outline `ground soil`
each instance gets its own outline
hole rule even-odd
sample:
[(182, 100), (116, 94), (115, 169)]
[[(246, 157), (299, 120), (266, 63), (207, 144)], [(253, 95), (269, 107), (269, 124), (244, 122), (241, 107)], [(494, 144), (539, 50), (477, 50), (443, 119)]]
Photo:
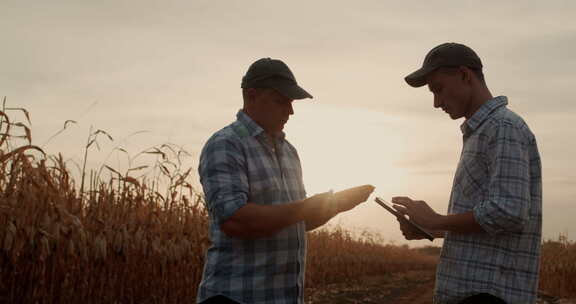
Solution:
[[(391, 303), (398, 304), (431, 304), (432, 302), (435, 274), (431, 269), (430, 271), (415, 271), (378, 276), (366, 277), (364, 279), (346, 283), (332, 284), (318, 288), (310, 288), (306, 290), (306, 303), (311, 304), (353, 304), (357, 303), (376, 304), (374, 303), (383, 304)], [(537, 304), (576, 304), (576, 299), (563, 299), (540, 292)]]
[(320, 288), (307, 290), (307, 304), (340, 304), (363, 303), (369, 304), (374, 303), (384, 304), (389, 303), (401, 304), (405, 303), (418, 304), (431, 304), (434, 284), (434, 271), (412, 271), (410, 272), (400, 273), (381, 276), (366, 277), (360, 282), (356, 282), (333, 284)]

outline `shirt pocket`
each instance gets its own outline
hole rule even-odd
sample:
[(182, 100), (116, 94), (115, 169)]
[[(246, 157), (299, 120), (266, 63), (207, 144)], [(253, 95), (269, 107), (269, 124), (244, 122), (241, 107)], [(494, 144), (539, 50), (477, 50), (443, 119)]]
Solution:
[(460, 187), (462, 194), (465, 199), (481, 199), (487, 187), (488, 173), (486, 162), (480, 155), (474, 155), (463, 158), (460, 164), (458, 178)]
[(274, 204), (274, 202), (278, 201), (279, 191), (280, 187), (278, 178), (273, 171), (275, 169), (263, 163), (252, 164), (252, 168), (248, 170), (249, 187), (248, 200), (250, 202), (261, 204)]

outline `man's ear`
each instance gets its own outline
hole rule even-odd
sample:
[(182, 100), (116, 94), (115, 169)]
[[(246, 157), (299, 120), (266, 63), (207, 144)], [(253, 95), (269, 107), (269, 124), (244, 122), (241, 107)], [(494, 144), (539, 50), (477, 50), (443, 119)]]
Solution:
[(254, 88), (248, 88), (243, 91), (244, 98), (244, 106), (246, 107), (248, 106), (249, 107), (254, 104), (254, 103), (257, 98), (258, 94), (259, 94), (258, 89)]
[(470, 83), (472, 79), (472, 72), (469, 68), (464, 66), (460, 66), (459, 69), (462, 74), (462, 81), (466, 83)]

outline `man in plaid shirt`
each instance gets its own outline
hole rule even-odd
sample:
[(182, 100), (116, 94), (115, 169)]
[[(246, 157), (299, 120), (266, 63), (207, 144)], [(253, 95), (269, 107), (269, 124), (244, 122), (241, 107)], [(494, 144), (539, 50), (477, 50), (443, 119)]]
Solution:
[(298, 85), (292, 72), (281, 60), (264, 58), (252, 63), (242, 81), (244, 105), (237, 115), (237, 120), (214, 134), (205, 145), (200, 158), (199, 173), (209, 214), (209, 231), (212, 244), (206, 255), (203, 277), (198, 289), (197, 302), (204, 303), (303, 303), (304, 277), (306, 250), (306, 232), (322, 225), (337, 214), (351, 209), (367, 199), (374, 188), (369, 185), (361, 186), (335, 193), (323, 193), (307, 198), (302, 178), (302, 170), (296, 149), (286, 140), (283, 128), (293, 111), (292, 101), (313, 97)]
[[(404, 78), (408, 84), (414, 87), (427, 86), (434, 96), (434, 107), (443, 109), (453, 119), (466, 118), (461, 127), (463, 135), (463, 149), (454, 180), (447, 215), (438, 215), (423, 201), (413, 200), (407, 197), (396, 197), (392, 199), (397, 209), (422, 226), (436, 232), (436, 236), (445, 237), (437, 271), (434, 303), (513, 303), (522, 304), (535, 303), (537, 295), (542, 217), (542, 188), (541, 165), (535, 137), (521, 117), (507, 108), (507, 98), (503, 96), (493, 97), (485, 83), (480, 59), (474, 51), (468, 47), (458, 43), (445, 43), (434, 48), (427, 54), (422, 68)], [(401, 222), (401, 229), (407, 239), (423, 239), (421, 235)]]

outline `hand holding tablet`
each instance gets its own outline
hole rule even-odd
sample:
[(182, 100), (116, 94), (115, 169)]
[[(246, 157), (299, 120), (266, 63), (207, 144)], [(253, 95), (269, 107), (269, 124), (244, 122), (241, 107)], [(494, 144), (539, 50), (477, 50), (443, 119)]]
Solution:
[(428, 240), (432, 241), (434, 240), (434, 236), (429, 232), (425, 229), (420, 226), (404, 216), (404, 215), (400, 213), (396, 210), (388, 203), (380, 197), (376, 197), (375, 200), (378, 204), (394, 215), (402, 223), (408, 225), (419, 233), (423, 235)]

